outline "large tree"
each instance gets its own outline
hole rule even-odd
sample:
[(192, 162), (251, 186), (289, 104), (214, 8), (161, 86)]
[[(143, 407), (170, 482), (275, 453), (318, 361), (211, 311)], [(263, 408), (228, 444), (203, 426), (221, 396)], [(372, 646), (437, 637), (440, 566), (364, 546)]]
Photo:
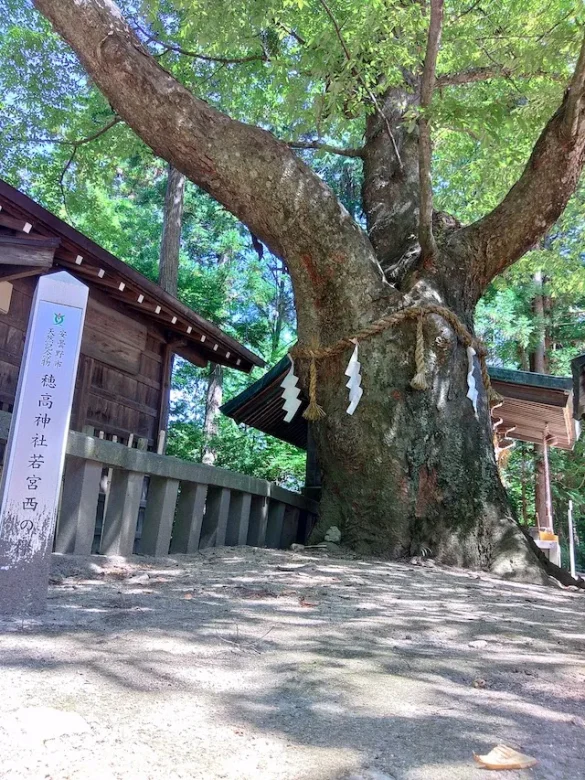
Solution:
[[(33, 0), (73, 50), (114, 111), (157, 153), (236, 215), (290, 269), (295, 295), (300, 346), (330, 346), (395, 310), (412, 305), (439, 304), (450, 309), (472, 331), (475, 305), (491, 280), (538, 242), (562, 213), (577, 184), (585, 157), (585, 46), (580, 49), (583, 24), (568, 2), (531, 3), (524, 15), (518, 2), (454, 2), (406, 0), (285, 2), (165, 2), (145, 4), (156, 11), (150, 19), (127, 18), (111, 0)], [(415, 327), (411, 321), (387, 330), (360, 345), (364, 393), (355, 415), (348, 416), (343, 373), (349, 352), (318, 362), (318, 398), (327, 415), (314, 426), (323, 477), (320, 527), (340, 525), (344, 540), (359, 549), (397, 556), (427, 550), (440, 560), (517, 576), (541, 577), (538, 561), (514, 521), (494, 461), (488, 401), (483, 392), (477, 419), (466, 395), (467, 353), (443, 318), (425, 320), (427, 392), (411, 389)], [(439, 114), (436, 92), (447, 93), (451, 124), (478, 138), (470, 122), (456, 120), (486, 99), (469, 89), (501, 83), (501, 121), (509, 124), (525, 97), (518, 83), (539, 81), (547, 98), (558, 88), (558, 108), (544, 126), (520, 177), (498, 204), (468, 226), (433, 208), (431, 127)], [(213, 106), (219, 85), (234, 91), (232, 66), (257, 66), (248, 84), (265, 90), (267, 106), (286, 101), (283, 84), (295, 94), (299, 106), (314, 108), (318, 138), (304, 138), (292, 145), (264, 129), (268, 124), (284, 136), (298, 125), (267, 121), (258, 102), (240, 115), (259, 124), (244, 123)], [(364, 225), (352, 218), (332, 191), (292, 148), (324, 147), (362, 160)], [(348, 151), (330, 148), (343, 121), (363, 120), (363, 144)], [(224, 81), (201, 78), (163, 58), (174, 54), (229, 71)], [(303, 383), (307, 383), (307, 366), (300, 366)], [(442, 191), (451, 184), (441, 179), (436, 184)]]

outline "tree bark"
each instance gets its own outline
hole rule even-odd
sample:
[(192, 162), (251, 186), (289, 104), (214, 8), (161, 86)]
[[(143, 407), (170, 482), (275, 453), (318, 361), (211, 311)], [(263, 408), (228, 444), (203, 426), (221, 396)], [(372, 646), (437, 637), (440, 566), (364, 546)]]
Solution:
[(219, 427), (219, 409), (222, 403), (223, 387), (223, 366), (216, 364), (211, 364), (208, 377), (203, 434), (202, 463), (213, 466), (216, 460), (217, 454), (216, 448), (213, 440), (217, 436)]
[[(440, 303), (450, 308), (472, 330), (474, 306), (491, 278), (524, 254), (557, 219), (573, 192), (585, 160), (585, 45), (561, 107), (545, 127), (521, 178), (495, 210), (473, 225), (463, 228), (454, 219), (432, 214), (432, 257), (422, 257), (417, 237), (420, 219), (419, 132), (403, 119), (419, 101), (419, 79), (406, 74), (404, 88), (390, 90), (378, 100), (382, 108), (366, 120), (363, 197), (368, 233), (354, 221), (325, 184), (289, 148), (262, 129), (234, 121), (188, 91), (157, 63), (136, 38), (111, 0), (33, 0), (75, 50), (84, 66), (121, 118), (156, 152), (236, 215), (290, 269), (297, 308), (299, 342), (304, 346), (326, 346), (349, 336), (390, 311), (415, 303)], [(543, 574), (534, 552), (515, 523), (496, 468), (486, 396), (482, 392), (477, 420), (466, 394), (467, 354), (441, 319), (436, 317), (425, 321), (428, 392), (412, 390), (414, 334), (412, 323), (386, 331), (360, 345), (364, 394), (354, 416), (348, 416), (344, 370), (349, 354), (318, 363), (318, 396), (328, 415), (313, 427), (324, 479), (319, 532), (334, 524), (341, 528), (344, 541), (360, 550), (394, 556), (428, 551), (440, 561), (490, 569), (494, 572), (541, 581)], [(307, 365), (299, 365), (302, 383), (307, 386)], [(397, 287), (385, 283), (381, 265)]]
[[(397, 558), (425, 553), (446, 564), (487, 569), (504, 576), (543, 582), (542, 572), (513, 516), (496, 467), (490, 418), (485, 393), (481, 395), (478, 421), (467, 395), (467, 363), (465, 350), (440, 317), (425, 319), (425, 336), (428, 391), (413, 391), (415, 327), (410, 323), (388, 331), (359, 345), (364, 394), (353, 417), (346, 414), (348, 398), (343, 375), (351, 352), (318, 364), (318, 401), (327, 411), (327, 417), (313, 424), (323, 476), (320, 520), (314, 532), (313, 540), (320, 540), (331, 525), (341, 528), (343, 542), (357, 551)], [(410, 291), (421, 303), (440, 302), (451, 307), (471, 330), (473, 306), (457, 300), (461, 282), (460, 276), (439, 282), (436, 275), (420, 275)], [(480, 382), (478, 365), (475, 378)]]
[[(164, 291), (176, 297), (178, 289), (178, 275), (185, 178), (181, 173), (169, 165), (168, 170), (163, 219), (163, 226), (159, 262), (159, 269), (158, 282)], [(159, 439), (159, 448), (162, 455), (166, 450), (170, 405), (170, 393), (174, 362), (174, 356), (171, 352), (161, 368), (165, 375), (162, 377), (161, 392), (168, 394), (161, 405), (161, 412), (159, 422), (159, 437), (164, 437)]]
[(169, 164), (168, 170), (164, 209), (163, 229), (159, 261), (159, 272), (158, 281), (163, 290), (176, 297), (178, 289), (178, 275), (182, 221), (184, 198), (185, 176)]

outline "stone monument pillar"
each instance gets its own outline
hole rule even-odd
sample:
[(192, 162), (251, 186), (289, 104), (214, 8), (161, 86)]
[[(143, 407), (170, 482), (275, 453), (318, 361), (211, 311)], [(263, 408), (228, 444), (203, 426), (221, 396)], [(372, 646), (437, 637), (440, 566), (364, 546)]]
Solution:
[(45, 608), (51, 555), (75, 383), (88, 294), (88, 288), (67, 272), (58, 273), (40, 277), (33, 302), (20, 372), (17, 393), (5, 458), (0, 495), (0, 614), (32, 614), (41, 612)]

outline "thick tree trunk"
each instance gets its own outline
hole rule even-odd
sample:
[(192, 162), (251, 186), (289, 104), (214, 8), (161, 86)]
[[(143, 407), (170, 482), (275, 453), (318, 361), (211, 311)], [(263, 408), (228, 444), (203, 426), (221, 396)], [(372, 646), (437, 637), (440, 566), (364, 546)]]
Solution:
[[(313, 535), (318, 541), (332, 524), (341, 528), (342, 542), (361, 552), (393, 557), (427, 554), (446, 564), (486, 569), (500, 575), (544, 582), (542, 570), (515, 520), (495, 463), (490, 419), (485, 392), (481, 394), (478, 420), (467, 394), (467, 352), (440, 316), (424, 320), (428, 391), (413, 390), (409, 384), (415, 372), (414, 357), (415, 323), (406, 323), (365, 341), (359, 347), (364, 394), (353, 417), (346, 414), (348, 399), (344, 371), (351, 352), (319, 363), (318, 396), (328, 415), (314, 425), (323, 477), (320, 521)], [(420, 303), (441, 303), (452, 308), (471, 329), (473, 305), (463, 305), (458, 294), (462, 282), (452, 273), (448, 281), (438, 285), (436, 276), (421, 276), (410, 292)], [(480, 367), (476, 364), (476, 381), (481, 388)], [(458, 263), (452, 258), (444, 263), (454, 269)]]
[(216, 364), (211, 364), (209, 372), (203, 430), (202, 463), (214, 466), (217, 455), (213, 440), (218, 435), (218, 425), (219, 409), (222, 403), (223, 385), (223, 366)]

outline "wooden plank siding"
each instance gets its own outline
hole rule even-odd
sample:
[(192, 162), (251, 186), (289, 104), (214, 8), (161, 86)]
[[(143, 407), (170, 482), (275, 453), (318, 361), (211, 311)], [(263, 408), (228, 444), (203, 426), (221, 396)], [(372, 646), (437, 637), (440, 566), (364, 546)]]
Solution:
[[(83, 337), (71, 422), (72, 429), (80, 431), (89, 427), (97, 434), (102, 430), (108, 439), (115, 435), (120, 443), (126, 443), (132, 435), (134, 440), (147, 439), (150, 448), (155, 448), (158, 436), (163, 387), (163, 362), (167, 342), (164, 330), (151, 321), (136, 314), (129, 316), (122, 307), (99, 291), (91, 289)], [(0, 314), (0, 404), (10, 411), (14, 402), (24, 343), (36, 280), (31, 278), (14, 280), (12, 299), (9, 314)]]
[[(105, 300), (99, 292), (91, 290), (81, 351), (93, 360), (93, 367), (87, 389), (87, 412), (84, 425), (93, 427), (95, 432), (104, 431), (107, 437), (116, 436), (120, 442), (126, 443), (131, 435), (135, 439), (147, 439), (149, 447), (155, 446), (158, 434), (158, 421), (162, 383), (162, 360), (166, 341), (162, 329), (137, 314), (131, 317), (109, 299)], [(77, 390), (82, 391), (78, 380)]]

